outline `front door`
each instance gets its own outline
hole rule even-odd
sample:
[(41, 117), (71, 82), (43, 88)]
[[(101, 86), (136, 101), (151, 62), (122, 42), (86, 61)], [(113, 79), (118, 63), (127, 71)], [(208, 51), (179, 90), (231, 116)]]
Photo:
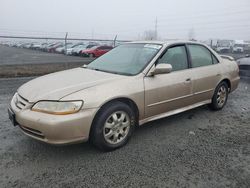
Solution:
[(144, 79), (145, 91), (145, 118), (151, 117), (160, 114), (183, 107), (193, 104), (190, 99), (192, 98), (193, 81), (193, 76), (192, 71), (189, 67), (188, 63), (187, 52), (185, 45), (177, 45), (179, 46), (174, 46), (168, 49), (156, 63), (156, 64), (160, 63), (164, 63), (171, 64), (173, 68), (171, 73), (161, 74), (156, 75), (151, 77), (147, 75)]

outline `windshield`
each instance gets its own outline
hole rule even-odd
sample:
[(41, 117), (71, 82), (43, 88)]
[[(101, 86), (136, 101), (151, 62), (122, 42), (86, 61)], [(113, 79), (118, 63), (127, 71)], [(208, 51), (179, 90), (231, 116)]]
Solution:
[(115, 48), (114, 49), (95, 60), (88, 65), (87, 68), (107, 72), (126, 75), (135, 75), (142, 71), (142, 70), (157, 53), (160, 49), (161, 49), (162, 45), (156, 44), (124, 44), (126, 45), (121, 45)]

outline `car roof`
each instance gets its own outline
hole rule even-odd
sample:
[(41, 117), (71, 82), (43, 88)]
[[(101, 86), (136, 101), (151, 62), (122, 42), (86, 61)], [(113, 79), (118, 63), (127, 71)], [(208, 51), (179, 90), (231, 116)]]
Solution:
[(149, 44), (155, 44), (168, 45), (181, 43), (185, 43), (198, 44), (204, 45), (205, 44), (194, 41), (182, 40), (178, 40), (172, 39), (174, 40), (159, 41), (153, 41), (155, 40), (147, 41), (137, 41), (129, 42), (127, 43), (134, 44), (146, 44), (144, 43)]

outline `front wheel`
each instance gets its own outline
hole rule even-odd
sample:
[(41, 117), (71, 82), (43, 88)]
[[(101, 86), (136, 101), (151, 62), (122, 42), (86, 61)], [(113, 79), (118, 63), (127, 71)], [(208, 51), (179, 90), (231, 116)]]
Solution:
[(216, 88), (212, 99), (212, 103), (208, 106), (213, 110), (221, 110), (225, 105), (227, 101), (228, 97), (228, 84), (225, 82), (221, 82)]
[(116, 149), (123, 146), (128, 142), (129, 138), (130, 138), (135, 126), (135, 121), (136, 119), (133, 110), (127, 105), (123, 103), (119, 102), (115, 102), (107, 105), (103, 107), (99, 113), (98, 113), (93, 125), (91, 132), (90, 139), (94, 145), (101, 149), (102, 150), (108, 151)]

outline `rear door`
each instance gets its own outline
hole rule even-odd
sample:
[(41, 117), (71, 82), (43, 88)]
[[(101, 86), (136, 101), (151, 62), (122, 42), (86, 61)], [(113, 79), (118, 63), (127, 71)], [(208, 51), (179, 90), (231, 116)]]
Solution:
[(176, 46), (173, 46), (168, 49), (156, 63), (157, 64), (164, 63), (171, 64), (173, 68), (172, 72), (165, 74), (160, 74), (150, 77), (144, 77), (145, 93), (145, 114), (146, 118), (173, 110), (190, 105), (193, 101), (189, 99), (192, 97), (192, 89), (193, 85), (192, 81), (193, 75), (190, 69), (189, 70), (189, 65), (187, 55), (187, 51), (185, 45), (180, 45)]
[(189, 44), (187, 45), (190, 57), (191, 64), (194, 76), (193, 79), (193, 93), (195, 102), (200, 102), (211, 99), (213, 95), (215, 87), (216, 87), (221, 78), (221, 67), (219, 62), (209, 49), (202, 45), (196, 44)]

